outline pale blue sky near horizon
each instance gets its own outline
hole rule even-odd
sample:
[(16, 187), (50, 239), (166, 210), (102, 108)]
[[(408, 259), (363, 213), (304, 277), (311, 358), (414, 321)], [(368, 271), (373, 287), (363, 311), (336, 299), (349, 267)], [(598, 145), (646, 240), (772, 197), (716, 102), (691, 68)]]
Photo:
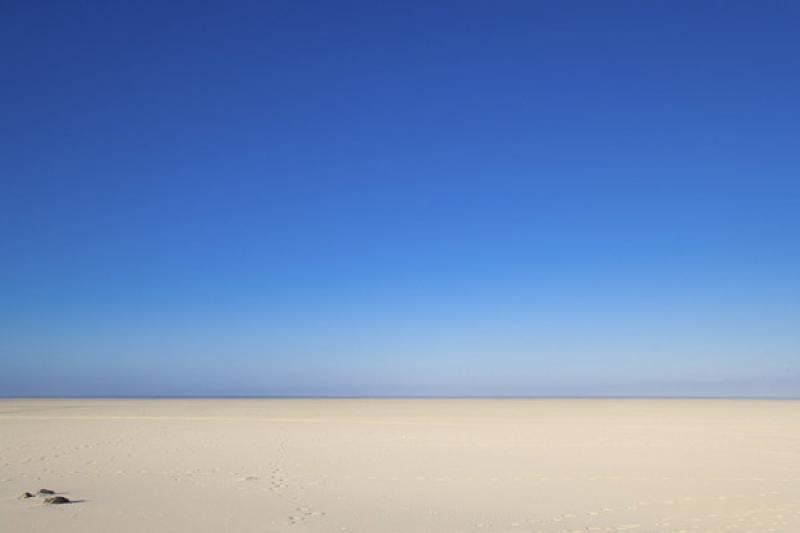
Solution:
[(73, 3), (11, 1), (0, 6), (0, 110), (0, 396), (800, 396), (800, 36), (796, 30), (800, 6), (787, 2), (412, 2), (393, 5), (379, 2)]

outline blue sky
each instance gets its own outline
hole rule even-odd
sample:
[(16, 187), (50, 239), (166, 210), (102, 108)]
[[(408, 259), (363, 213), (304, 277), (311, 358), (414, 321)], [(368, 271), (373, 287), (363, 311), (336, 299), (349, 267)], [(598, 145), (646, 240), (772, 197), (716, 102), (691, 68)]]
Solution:
[(798, 7), (788, 2), (303, 2), (176, 3), (150, 2), (6, 2), (0, 10), (0, 102), (0, 395), (800, 395), (800, 89)]

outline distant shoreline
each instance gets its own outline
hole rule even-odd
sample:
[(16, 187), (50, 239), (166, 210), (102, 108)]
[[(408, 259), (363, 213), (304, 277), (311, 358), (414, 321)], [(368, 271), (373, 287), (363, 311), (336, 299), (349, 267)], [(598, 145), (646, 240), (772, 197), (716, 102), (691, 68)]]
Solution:
[(800, 400), (800, 396), (267, 396), (237, 396), (233, 395), (207, 396), (130, 396), (124, 395), (72, 396), (8, 396), (0, 395), (0, 400), (143, 400), (260, 400), (409, 400), (766, 400)]

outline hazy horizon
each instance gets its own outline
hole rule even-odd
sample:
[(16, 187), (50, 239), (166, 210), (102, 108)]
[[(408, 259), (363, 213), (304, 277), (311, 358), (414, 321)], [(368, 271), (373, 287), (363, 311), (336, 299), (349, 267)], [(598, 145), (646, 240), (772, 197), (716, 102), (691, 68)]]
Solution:
[(422, 395), (412, 396), (377, 396), (350, 396), (340, 395), (336, 396), (308, 395), (303, 396), (229, 395), (202, 396), (188, 395), (157, 396), (99, 395), (80, 395), (72, 396), (43, 395), (39, 396), (0, 396), (0, 399), (13, 400), (166, 400), (555, 400), (695, 400), (699, 400), (788, 401), (800, 401), (800, 396), (717, 396), (713, 395), (701, 396), (608, 396), (481, 396), (477, 395), (449, 396)]

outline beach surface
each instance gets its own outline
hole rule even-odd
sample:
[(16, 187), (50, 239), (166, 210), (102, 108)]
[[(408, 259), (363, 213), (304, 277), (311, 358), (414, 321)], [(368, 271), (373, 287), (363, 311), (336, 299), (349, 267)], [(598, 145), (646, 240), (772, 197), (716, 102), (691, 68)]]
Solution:
[[(800, 532), (800, 400), (458, 400), (122, 400), (0, 400), (0, 532), (162, 533), (335, 532), (656, 532)], [(22, 492), (50, 488), (76, 503), (46, 506), (41, 497), (16, 499)]]

